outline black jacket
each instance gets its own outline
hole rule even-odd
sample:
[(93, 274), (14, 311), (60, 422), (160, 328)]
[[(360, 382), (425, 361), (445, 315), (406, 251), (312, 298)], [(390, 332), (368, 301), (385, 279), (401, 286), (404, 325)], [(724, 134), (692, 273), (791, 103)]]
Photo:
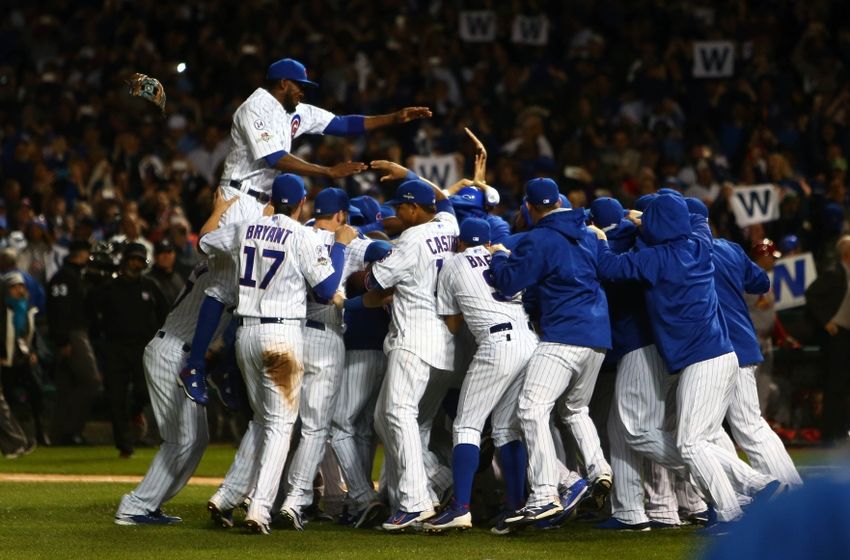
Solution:
[(120, 343), (145, 344), (150, 340), (163, 323), (168, 311), (168, 304), (155, 282), (149, 278), (143, 276), (137, 279), (133, 279), (121, 274), (116, 278), (108, 280), (92, 293), (91, 305), (97, 330), (103, 333), (107, 341)]
[(821, 329), (833, 318), (843, 302), (847, 288), (847, 276), (843, 265), (839, 263), (836, 267), (821, 273), (806, 291), (806, 309), (810, 315)]
[(47, 316), (49, 336), (55, 346), (60, 347), (69, 344), (69, 332), (75, 330), (88, 330), (89, 322), (86, 310), (86, 302), (90, 287), (82, 275), (82, 267), (66, 262), (52, 278), (48, 284), (47, 295)]

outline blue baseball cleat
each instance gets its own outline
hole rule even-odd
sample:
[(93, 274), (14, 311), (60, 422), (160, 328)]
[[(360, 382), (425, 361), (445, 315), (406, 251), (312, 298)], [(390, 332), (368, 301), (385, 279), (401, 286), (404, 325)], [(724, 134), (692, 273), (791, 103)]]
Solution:
[(363, 510), (352, 515), (353, 520), (352, 525), (357, 528), (370, 528), (374, 527), (379, 523), (381, 518), (385, 517), (388, 513), (388, 509), (384, 503), (378, 500), (370, 502)]
[(649, 525), (651, 529), (677, 529), (681, 527), (681, 524), (658, 520), (651, 520), (649, 521)]
[(594, 525), (595, 528), (604, 530), (625, 531), (641, 532), (650, 531), (651, 527), (649, 522), (633, 524), (624, 523), (613, 517), (612, 517), (605, 521)]
[(201, 405), (206, 405), (209, 401), (206, 382), (203, 372), (200, 370), (187, 368), (181, 371), (178, 377), (178, 381), (187, 397), (191, 400)]
[(386, 531), (399, 531), (422, 521), (429, 519), (435, 515), (434, 510), (429, 510), (418, 512), (407, 512), (399, 510), (382, 524), (382, 528)]
[(232, 528), (234, 525), (232, 508), (231, 510), (225, 510), (221, 508), (214, 498), (208, 501), (207, 508), (210, 513), (211, 518), (215, 524), (225, 529)]
[(570, 517), (578, 505), (589, 489), (588, 482), (584, 479), (580, 479), (560, 495), (560, 499), (563, 510), (562, 512), (549, 518), (542, 520), (535, 524), (535, 528), (546, 529), (553, 529), (561, 527)]
[(453, 505), (423, 524), (422, 528), (426, 531), (439, 532), (450, 529), (468, 529), (472, 527), (472, 518), (469, 509), (464, 507), (457, 507)]
[(160, 508), (148, 514), (130, 515), (116, 515), (114, 521), (116, 525), (128, 526), (141, 525), (174, 525), (182, 522), (182, 518), (164, 514)]
[(527, 506), (508, 515), (505, 519), (505, 523), (512, 526), (521, 527), (555, 516), (563, 511), (562, 504), (558, 501), (538, 506)]

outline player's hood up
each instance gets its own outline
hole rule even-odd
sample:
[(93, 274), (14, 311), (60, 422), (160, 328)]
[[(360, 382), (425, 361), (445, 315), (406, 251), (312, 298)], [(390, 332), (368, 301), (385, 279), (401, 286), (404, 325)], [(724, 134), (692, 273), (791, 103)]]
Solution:
[(552, 229), (569, 238), (575, 240), (583, 239), (587, 235), (587, 231), (584, 212), (565, 209), (560, 209), (552, 212), (543, 217), (535, 226), (535, 229), (540, 228)]
[(636, 225), (629, 220), (623, 218), (614, 228), (609, 230), (606, 234), (608, 239), (608, 243), (612, 251), (618, 254), (629, 250), (634, 246), (638, 231)]
[(683, 198), (670, 195), (660, 195), (651, 202), (642, 216), (642, 227), (641, 236), (648, 245), (657, 245), (690, 236), (692, 232), (688, 208)]

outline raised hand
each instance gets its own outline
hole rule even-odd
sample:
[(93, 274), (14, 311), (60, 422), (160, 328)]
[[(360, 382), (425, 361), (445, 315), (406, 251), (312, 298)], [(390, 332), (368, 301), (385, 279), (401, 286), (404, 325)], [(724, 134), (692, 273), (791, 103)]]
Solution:
[(408, 172), (408, 169), (400, 165), (390, 161), (384, 160), (375, 160), (370, 163), (371, 168), (383, 174), (383, 175), (380, 179), (381, 182), (392, 180), (399, 180), (404, 179)]
[(433, 115), (429, 107), (407, 107), (393, 113), (395, 123), (400, 124), (406, 123), (415, 120), (426, 118), (429, 118)]
[(328, 168), (328, 176), (331, 178), (337, 179), (346, 177), (360, 173), (368, 169), (367, 165), (361, 162), (343, 162)]

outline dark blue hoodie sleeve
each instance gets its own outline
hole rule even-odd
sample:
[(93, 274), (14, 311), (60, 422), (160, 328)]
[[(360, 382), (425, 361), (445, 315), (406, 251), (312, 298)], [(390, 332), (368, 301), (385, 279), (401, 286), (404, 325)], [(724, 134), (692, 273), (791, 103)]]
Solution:
[(743, 271), (743, 285), (745, 293), (754, 294), (762, 294), (767, 293), (770, 289), (770, 279), (764, 270), (753, 262), (737, 244), (730, 244), (738, 255)]
[(536, 284), (543, 274), (545, 267), (545, 254), (539, 248), (535, 249), (531, 235), (526, 235), (509, 257), (506, 252), (496, 252), (493, 256), (491, 263), (491, 271), (496, 286), (503, 294), (515, 294), (532, 285)]
[(658, 253), (652, 248), (616, 254), (609, 247), (607, 241), (598, 240), (598, 253), (597, 272), (600, 280), (609, 282), (632, 281), (645, 281), (655, 285), (659, 277), (659, 273), (662, 268)]
[(695, 240), (702, 245), (707, 245), (710, 250), (712, 247), (712, 241), (713, 237), (711, 231), (708, 221), (705, 217), (697, 214), (691, 214), (690, 219), (692, 231), (691, 238)]
[(333, 297), (338, 288), (344, 266), (345, 256), (345, 245), (336, 241), (331, 249), (330, 256), (334, 269), (333, 273), (320, 283), (313, 287), (315, 294), (320, 298), (326, 301), (330, 301)]

